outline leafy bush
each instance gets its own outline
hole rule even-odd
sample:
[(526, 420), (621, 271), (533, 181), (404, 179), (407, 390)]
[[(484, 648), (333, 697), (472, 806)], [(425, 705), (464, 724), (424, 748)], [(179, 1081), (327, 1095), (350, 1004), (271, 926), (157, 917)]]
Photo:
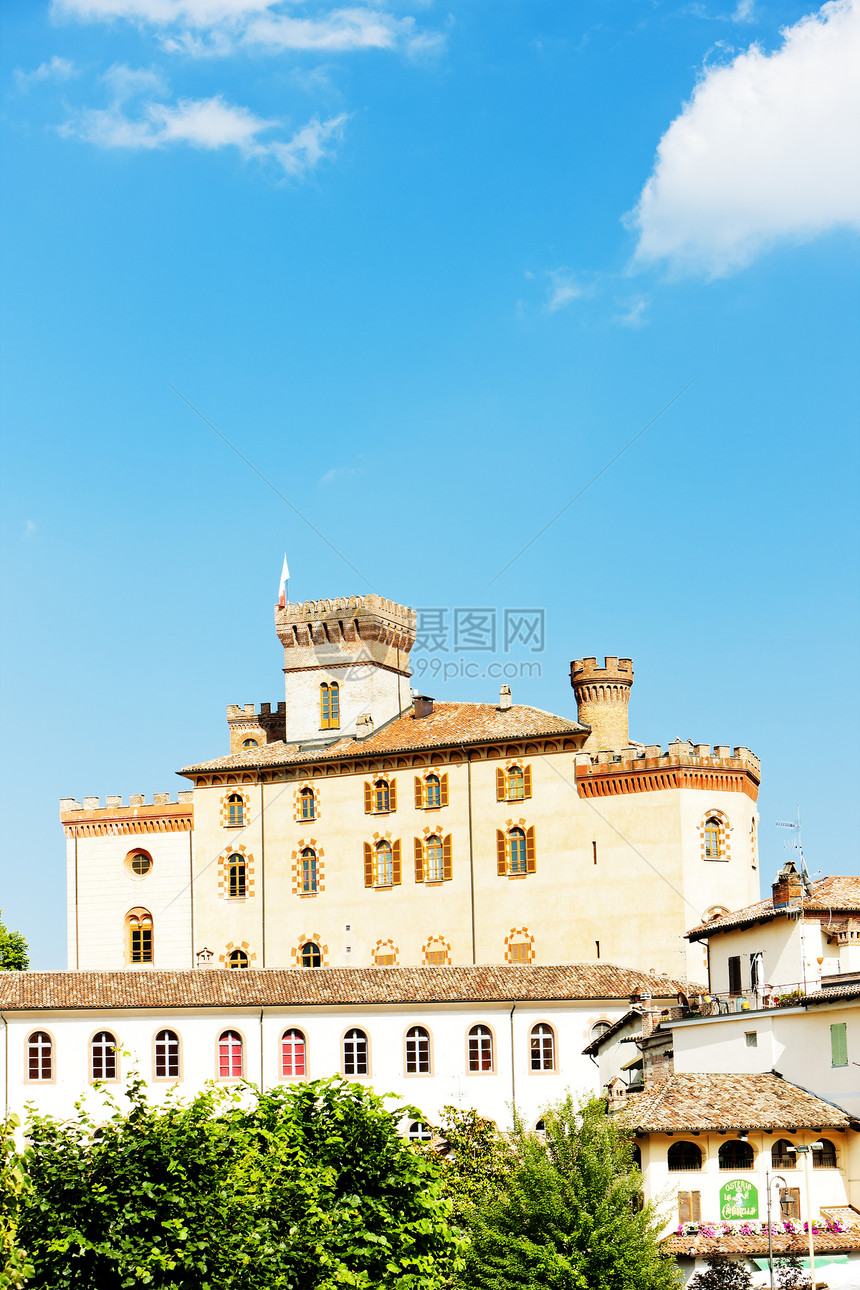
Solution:
[(722, 1254), (713, 1254), (707, 1257), (708, 1270), (697, 1274), (689, 1283), (689, 1290), (748, 1290), (752, 1285), (752, 1277), (743, 1264)]

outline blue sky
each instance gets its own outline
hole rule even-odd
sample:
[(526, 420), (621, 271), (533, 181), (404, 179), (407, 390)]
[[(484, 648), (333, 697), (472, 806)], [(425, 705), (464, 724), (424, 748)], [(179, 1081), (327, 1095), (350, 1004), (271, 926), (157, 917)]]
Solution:
[[(438, 698), (494, 699), (499, 679), (465, 674), (494, 660), (541, 665), (511, 678), (515, 701), (573, 714), (569, 659), (603, 653), (633, 655), (632, 737), (750, 745), (762, 758), (763, 881), (782, 863), (785, 834), (774, 825), (801, 807), (810, 869), (856, 873), (857, 587), (857, 382), (860, 185), (856, 164), (858, 6), (614, 0), (348, 4), (254, 0), (10, 0), (3, 12), (3, 641), (4, 918), (30, 936), (35, 967), (65, 965), (64, 844), (56, 817), (59, 797), (177, 790), (176, 768), (226, 751), (225, 704), (280, 698), (283, 674), (271, 618), (283, 550), (290, 556), (293, 599), (376, 590), (417, 607), (544, 608), (544, 652), (448, 653), (453, 672), (421, 678)], [(166, 384), (181, 392), (332, 544), (328, 547)], [(498, 578), (499, 571), (672, 400), (676, 401)]]

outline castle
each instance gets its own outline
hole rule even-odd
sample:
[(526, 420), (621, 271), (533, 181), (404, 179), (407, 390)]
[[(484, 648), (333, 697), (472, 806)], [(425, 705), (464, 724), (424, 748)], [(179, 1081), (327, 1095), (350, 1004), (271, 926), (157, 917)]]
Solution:
[(747, 748), (675, 742), (666, 749), (629, 740), (627, 711), (634, 672), (630, 658), (577, 659), (570, 665), (577, 720), (516, 703), (504, 684), (495, 703), (439, 702), (410, 690), (409, 660), (416, 633), (415, 611), (375, 595), (279, 605), (274, 620), (284, 652), (285, 702), (227, 707), (230, 753), (182, 769), (192, 788), (171, 796), (62, 799), (61, 820), (67, 839), (69, 968), (335, 967), (606, 962), (679, 978), (704, 978), (702, 948), (683, 939), (686, 928), (759, 898), (756, 838), (760, 762)]

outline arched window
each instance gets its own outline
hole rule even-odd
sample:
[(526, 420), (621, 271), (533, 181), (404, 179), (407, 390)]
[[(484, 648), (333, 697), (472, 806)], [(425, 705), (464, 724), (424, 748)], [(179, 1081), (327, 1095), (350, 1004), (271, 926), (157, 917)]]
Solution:
[(697, 1144), (687, 1141), (679, 1141), (672, 1144), (669, 1148), (667, 1155), (668, 1168), (670, 1172), (700, 1171), (702, 1167), (702, 1155), (701, 1150)]
[(244, 822), (244, 801), (242, 795), (237, 793), (229, 794), (227, 801), (228, 813), (228, 826), (241, 826)]
[(339, 728), (339, 687), (337, 682), (324, 683), (320, 685), (321, 728)]
[(376, 966), (392, 966), (396, 964), (396, 948), (393, 942), (389, 940), (378, 945), (374, 955), (374, 962)]
[(474, 1072), (491, 1072), (493, 1068), (493, 1053), (492, 1034), (488, 1027), (481, 1025), (475, 1025), (470, 1030), (468, 1036), (468, 1049), (469, 1071)]
[(703, 831), (704, 837), (704, 850), (705, 858), (711, 860), (720, 859), (722, 854), (720, 821), (715, 817), (708, 817), (705, 822)]
[(598, 1021), (591, 1027), (590, 1034), (590, 1040), (593, 1040), (606, 1033), (611, 1028), (611, 1024), (607, 1021)]
[(443, 857), (443, 845), (441, 837), (437, 835), (432, 835), (426, 839), (424, 848), (425, 880), (429, 882), (442, 881), (444, 876)]
[(233, 949), (229, 954), (227, 960), (227, 965), (229, 969), (241, 970), (249, 968), (249, 959), (247, 953), (241, 949)]
[(747, 1142), (736, 1139), (730, 1139), (720, 1146), (718, 1156), (720, 1170), (749, 1170), (753, 1168), (754, 1154), (752, 1146)]
[(425, 805), (428, 807), (437, 807), (441, 806), (441, 784), (439, 776), (432, 773), (426, 776), (424, 786)]
[(450, 946), (440, 938), (431, 938), (424, 948), (424, 961), (425, 965), (433, 966), (448, 965), (450, 961)]
[(546, 1127), (544, 1119), (540, 1118), (536, 1123), (534, 1127), (534, 1131), (539, 1137), (544, 1138), (546, 1137)]
[(519, 826), (508, 830), (508, 872), (512, 874), (525, 874), (527, 870), (526, 847), (526, 834)]
[(545, 1023), (539, 1023), (532, 1028), (530, 1038), (530, 1064), (533, 1071), (551, 1070), (555, 1069), (554, 1033), (551, 1027)]
[(259, 746), (258, 740), (252, 738), (248, 738), (243, 741), (242, 746), (245, 749), (255, 748)]
[(316, 893), (317, 889), (317, 859), (316, 852), (309, 847), (301, 851), (301, 889), (304, 894)]
[(112, 1081), (117, 1079), (117, 1071), (116, 1038), (111, 1032), (103, 1031), (96, 1033), (91, 1042), (91, 1076), (92, 1080)]
[(507, 955), (508, 961), (512, 964), (528, 964), (532, 962), (533, 952), (533, 945), (531, 939), (524, 939), (521, 935), (509, 942)]
[(347, 1031), (343, 1041), (343, 1074), (348, 1075), (368, 1075), (368, 1043), (366, 1033), (360, 1029), (354, 1028)]
[(130, 912), (127, 916), (127, 924), (129, 940), (129, 961), (133, 963), (153, 963), (153, 924), (151, 916), (147, 910), (137, 909)]
[(814, 1150), (812, 1153), (812, 1162), (814, 1168), (831, 1168), (835, 1169), (837, 1166), (837, 1160), (835, 1147), (832, 1141), (825, 1139), (820, 1139), (822, 1146), (821, 1150)]
[(376, 844), (373, 855), (374, 866), (373, 877), (373, 886), (393, 886), (393, 854), (391, 844), (385, 839)]
[(320, 948), (315, 942), (308, 941), (302, 945), (300, 954), (301, 960), (301, 964), (303, 968), (321, 968), (322, 964), (322, 956)]
[(302, 1031), (292, 1027), (284, 1032), (281, 1042), (281, 1053), (282, 1077), (286, 1079), (302, 1077), (306, 1076), (306, 1040)]
[(409, 1124), (408, 1135), (409, 1141), (418, 1142), (428, 1142), (432, 1140), (432, 1133), (428, 1126), (422, 1121), (415, 1121)]
[(388, 780), (380, 779), (374, 783), (374, 813), (381, 813), (389, 812), (390, 808), (390, 790)]
[(641, 1153), (641, 1149), (638, 1143), (633, 1143), (631, 1150), (633, 1164), (641, 1170), (642, 1164)]
[(227, 864), (228, 870), (228, 893), (231, 898), (241, 898), (246, 896), (246, 862), (243, 854), (235, 853), (229, 856)]
[(523, 768), (519, 766), (512, 766), (507, 771), (507, 794), (508, 800), (515, 800), (524, 798), (525, 794), (524, 785), (524, 777)]
[(43, 1031), (35, 1031), (28, 1037), (27, 1046), (28, 1055), (27, 1076), (28, 1081), (50, 1081), (53, 1076), (52, 1043), (50, 1035)]
[(406, 1074), (431, 1074), (430, 1049), (430, 1039), (428, 1031), (420, 1026), (413, 1026), (406, 1033)]
[(302, 820), (314, 820), (316, 815), (315, 806), (315, 797), (313, 789), (307, 785), (300, 791), (300, 814)]
[(776, 1170), (796, 1169), (796, 1155), (790, 1153), (788, 1148), (794, 1146), (789, 1140), (783, 1139), (779, 1139), (773, 1145), (771, 1150), (772, 1168)]
[(178, 1035), (171, 1030), (165, 1029), (158, 1032), (155, 1039), (155, 1078), (178, 1078), (180, 1071), (180, 1045)]
[(244, 1073), (243, 1056), (243, 1042), (239, 1033), (233, 1030), (226, 1030), (219, 1035), (218, 1048), (218, 1073), (220, 1078), (242, 1078)]

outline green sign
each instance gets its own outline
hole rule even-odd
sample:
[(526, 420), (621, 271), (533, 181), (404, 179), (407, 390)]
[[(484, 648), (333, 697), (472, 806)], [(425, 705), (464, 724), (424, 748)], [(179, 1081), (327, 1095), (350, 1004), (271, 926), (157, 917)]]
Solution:
[(756, 1187), (750, 1181), (739, 1179), (728, 1181), (720, 1188), (720, 1216), (722, 1220), (738, 1220), (758, 1217), (758, 1195)]

